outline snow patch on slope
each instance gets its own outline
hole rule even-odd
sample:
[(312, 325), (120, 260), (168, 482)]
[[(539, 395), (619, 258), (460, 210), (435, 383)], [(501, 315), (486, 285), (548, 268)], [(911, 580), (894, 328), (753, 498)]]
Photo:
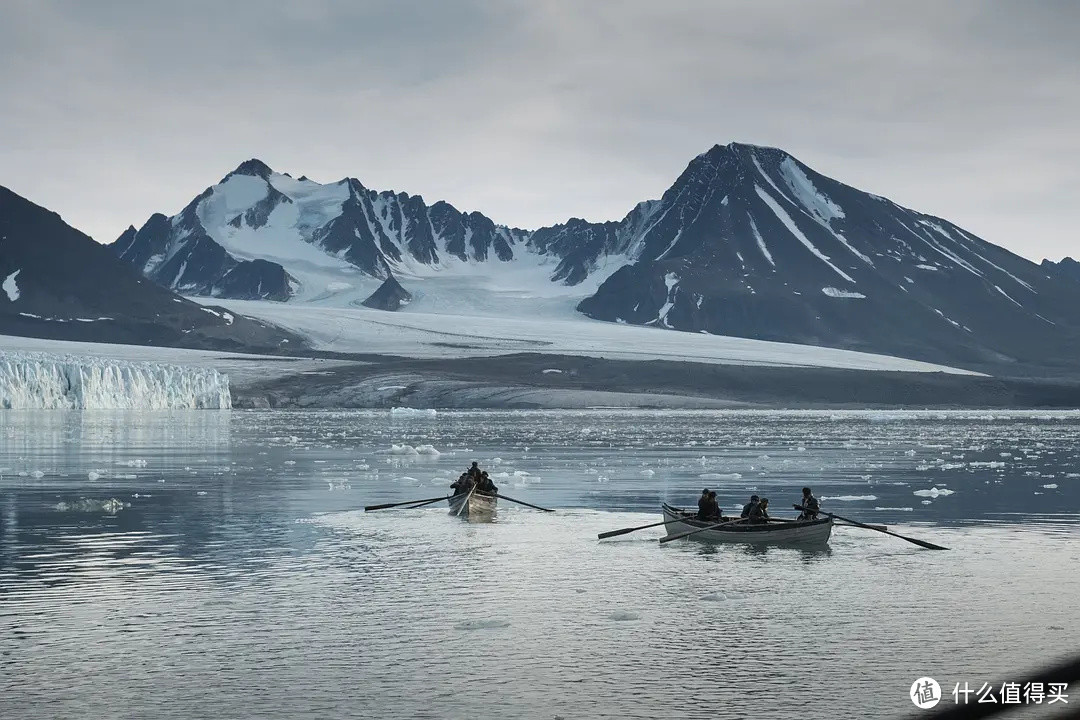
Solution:
[(775, 271), (776, 264), (765, 243), (754, 221), (752, 216), (748, 216), (752, 232), (759, 248), (764, 256), (773, 268)]
[(10, 302), (14, 302), (18, 300), (20, 296), (20, 292), (16, 282), (17, 277), (21, 271), (21, 268), (8, 275), (2, 284), (2, 288), (5, 292)]
[(856, 292), (848, 291), (832, 287), (822, 287), (822, 293), (829, 297), (838, 298), (865, 299), (866, 295)]
[(786, 184), (795, 195), (800, 204), (820, 221), (826, 223), (835, 218), (844, 218), (845, 214), (839, 206), (817, 189), (807, 175), (795, 162), (792, 158), (786, 157), (780, 164), (780, 169)]
[(760, 198), (766, 203), (776, 216), (795, 237), (812, 253), (839, 275), (852, 284), (856, 284), (855, 280), (841, 270), (830, 261), (829, 257), (824, 254), (802, 233), (788, 214), (775, 200), (759, 186), (755, 185), (755, 189)]

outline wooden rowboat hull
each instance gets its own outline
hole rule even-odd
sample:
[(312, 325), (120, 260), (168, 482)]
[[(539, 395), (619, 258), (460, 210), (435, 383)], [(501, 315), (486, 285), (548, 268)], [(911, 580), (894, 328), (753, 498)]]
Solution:
[[(777, 524), (738, 524), (697, 533), (687, 538), (717, 543), (745, 543), (765, 545), (817, 546), (827, 544), (831, 534), (833, 523), (831, 517), (820, 520), (792, 522)], [(663, 503), (662, 510), (668, 535), (673, 535), (709, 526), (717, 523), (696, 520), (695, 515)]]
[(495, 512), (497, 504), (497, 497), (482, 495), (474, 491), (471, 496), (467, 492), (448, 498), (449, 513), (466, 519), (484, 521), (492, 518)]

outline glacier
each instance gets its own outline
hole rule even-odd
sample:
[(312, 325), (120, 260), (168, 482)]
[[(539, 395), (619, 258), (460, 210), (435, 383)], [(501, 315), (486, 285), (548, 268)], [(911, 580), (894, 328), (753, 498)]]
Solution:
[(228, 376), (209, 368), (183, 367), (165, 364), (132, 362), (97, 357), (0, 351), (0, 409), (231, 409), (231, 398)]

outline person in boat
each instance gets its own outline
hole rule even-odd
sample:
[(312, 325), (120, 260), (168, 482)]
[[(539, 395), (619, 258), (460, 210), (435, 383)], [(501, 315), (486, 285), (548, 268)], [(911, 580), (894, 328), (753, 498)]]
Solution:
[(820, 509), (820, 502), (812, 493), (811, 488), (805, 486), (802, 490), (802, 496), (801, 505), (804, 509), (797, 519), (801, 520), (816, 520)]
[(698, 508), (697, 519), (703, 521), (708, 519), (711, 511), (710, 494), (710, 489), (704, 488), (697, 504)]
[(455, 492), (455, 494), (459, 494), (468, 493), (472, 488), (473, 482), (471, 476), (467, 473), (462, 473), (456, 481), (450, 485)]
[(481, 471), (479, 480), (476, 489), (479, 492), (486, 494), (493, 495), (497, 493), (498, 489), (488, 475), (487, 471)]
[(767, 523), (769, 516), (767, 510), (769, 502), (767, 498), (761, 498), (758, 503), (752, 506), (749, 512), (748, 517), (749, 522), (754, 524)]
[(759, 496), (755, 494), (751, 496), (749, 503), (743, 506), (740, 517), (744, 519), (749, 518), (754, 507), (755, 507), (759, 504), (760, 500)]
[(722, 512), (719, 506), (716, 493), (715, 491), (710, 491), (709, 496), (709, 507), (708, 520), (718, 522), (722, 519)]
[(470, 477), (474, 481), (479, 479), (481, 474), (481, 470), (479, 469), (477, 461), (473, 461), (470, 467), (467, 472)]

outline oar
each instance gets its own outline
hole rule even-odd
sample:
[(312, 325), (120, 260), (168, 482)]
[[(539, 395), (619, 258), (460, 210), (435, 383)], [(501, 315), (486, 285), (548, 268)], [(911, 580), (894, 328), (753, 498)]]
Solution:
[(673, 521), (664, 520), (664, 521), (657, 522), (641, 526), (621, 529), (598, 534), (598, 539), (603, 539), (616, 536), (630, 533), (639, 530), (655, 527), (666, 524)]
[(542, 507), (535, 505), (506, 496), (499, 493), (495, 493), (495, 496), (509, 501), (529, 507), (535, 509), (547, 512), (554, 512), (554, 510)]
[(670, 535), (660, 538), (659, 542), (663, 543), (683, 538), (702, 532), (745, 521), (747, 518), (739, 518), (733, 520), (727, 521), (717, 524), (704, 527), (674, 535)]
[[(767, 521), (772, 522), (791, 523), (802, 522), (802, 521), (795, 519), (769, 517)], [(886, 525), (868, 524), (866, 525), (872, 529), (884, 531), (888, 529)], [(841, 521), (841, 525), (858, 527), (859, 526), (849, 524)]]
[(446, 495), (440, 497), (423, 500), (415, 500), (404, 502), (383, 504), (370, 506), (365, 506), (364, 511), (373, 511), (397, 507), (419, 503), (436, 502), (436, 501), (446, 499)]
[[(820, 510), (815, 511), (834, 519), (843, 521), (862, 528), (874, 530), (893, 536), (931, 550), (947, 550), (947, 548), (931, 543), (913, 538), (907, 537), (891, 531), (881, 529), (876, 527)], [(798, 505), (794, 505), (794, 508), (801, 511), (808, 510)]]
[(414, 509), (426, 506), (435, 502), (439, 502), (441, 500), (448, 500), (451, 496), (443, 496), (445, 497), (438, 498), (431, 500), (421, 502), (417, 504), (408, 506), (408, 507), (404, 509)]

